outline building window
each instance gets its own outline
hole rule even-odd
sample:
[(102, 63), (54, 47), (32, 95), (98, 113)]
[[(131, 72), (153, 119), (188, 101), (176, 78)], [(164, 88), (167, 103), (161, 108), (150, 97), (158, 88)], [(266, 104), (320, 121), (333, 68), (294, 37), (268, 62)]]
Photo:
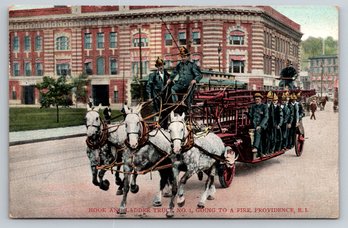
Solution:
[(61, 36), (61, 37), (56, 38), (56, 50), (68, 50), (69, 48), (69, 38), (65, 36)]
[(112, 75), (116, 75), (117, 73), (117, 62), (115, 58), (111, 58), (110, 61), (110, 74)]
[(97, 48), (102, 49), (100, 48), (104, 48), (104, 33), (97, 33)]
[(24, 43), (25, 51), (30, 51), (30, 37), (29, 36), (25, 36), (25, 41), (24, 39), (25, 42)]
[(20, 37), (17, 36), (13, 37), (13, 51), (19, 51), (19, 38)]
[(166, 33), (165, 36), (165, 46), (172, 46), (173, 41), (172, 40), (172, 36), (168, 33)]
[(90, 60), (86, 60), (84, 64), (84, 69), (86, 74), (88, 75), (92, 75), (93, 73), (92, 66), (92, 62)]
[[(141, 47), (147, 47), (149, 45), (149, 41), (146, 35), (145, 34), (141, 34)], [(133, 39), (133, 47), (139, 47), (140, 37), (139, 39), (139, 34), (136, 34)]]
[(165, 61), (165, 66), (166, 68), (170, 68), (172, 65), (172, 61), (170, 60), (165, 60), (164, 63)]
[(116, 48), (117, 46), (117, 33), (115, 32), (111, 32), (110, 35), (110, 48)]
[(84, 40), (84, 48), (87, 49), (91, 49), (92, 47), (92, 38), (91, 33), (85, 33)]
[(114, 91), (113, 98), (113, 103), (118, 103), (119, 102), (118, 99), (118, 91)]
[(39, 51), (42, 50), (42, 40), (41, 36), (36, 36), (35, 39), (35, 51)]
[(31, 76), (31, 63), (29, 62), (25, 62), (25, 76)]
[(12, 91), (12, 100), (16, 100), (17, 98), (17, 96), (16, 91)]
[(229, 68), (229, 73), (244, 73), (244, 61), (236, 60), (231, 60)]
[[(139, 62), (133, 62), (132, 65), (132, 71), (133, 77), (140, 77), (140, 71)], [(144, 75), (148, 73), (148, 61), (143, 61), (142, 64), (142, 75)]]
[(244, 45), (244, 36), (240, 36), (234, 35), (232, 36), (230, 36), (230, 44), (233, 45)]
[(186, 45), (186, 33), (184, 32), (179, 32), (178, 36), (179, 44), (180, 45)]
[(56, 71), (57, 75), (63, 76), (70, 75), (70, 67), (68, 63), (63, 63), (61, 64), (57, 64), (56, 67)]
[(132, 62), (132, 72), (133, 78), (137, 78), (139, 76), (138, 73), (138, 62)]
[(192, 36), (193, 45), (197, 45), (201, 44), (200, 33), (201, 32), (194, 32), (193, 31)]
[(99, 57), (97, 60), (97, 74), (100, 75), (104, 75), (105, 73), (105, 69), (104, 71), (105, 67), (104, 59), (103, 57)]
[(35, 72), (37, 76), (42, 76), (43, 75), (42, 64), (43, 63), (37, 63), (36, 62), (35, 67), (36, 72)]
[(13, 66), (13, 76), (19, 76), (19, 63), (14, 63)]

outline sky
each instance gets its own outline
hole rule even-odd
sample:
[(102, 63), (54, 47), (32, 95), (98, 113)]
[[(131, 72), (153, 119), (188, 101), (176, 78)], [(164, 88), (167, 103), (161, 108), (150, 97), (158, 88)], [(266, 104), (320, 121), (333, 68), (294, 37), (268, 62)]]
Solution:
[[(338, 27), (339, 9), (334, 6), (324, 5), (317, 6), (313, 5), (289, 6), (276, 5), (272, 5), (272, 7), (287, 17), (301, 25), (301, 31), (303, 34), (302, 40), (306, 40), (309, 36), (316, 37), (320, 37), (325, 38), (331, 36), (336, 40), (338, 40), (338, 33), (339, 29)], [(15, 5), (9, 8), (15, 9), (32, 8), (37, 8), (48, 7), (41, 5)]]
[(336, 40), (338, 40), (339, 28), (338, 29), (339, 21), (339, 9), (333, 6), (271, 6), (275, 9), (292, 20), (301, 25), (301, 31), (303, 34), (302, 40), (306, 40), (309, 36), (327, 38), (325, 37), (332, 36)]

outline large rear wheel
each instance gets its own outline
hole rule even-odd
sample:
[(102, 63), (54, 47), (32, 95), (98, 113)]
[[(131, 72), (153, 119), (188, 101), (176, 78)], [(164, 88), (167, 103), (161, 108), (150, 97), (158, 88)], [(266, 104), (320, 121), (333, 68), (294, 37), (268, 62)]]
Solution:
[(222, 187), (225, 188), (229, 187), (231, 184), (233, 180), (235, 173), (235, 164), (232, 165), (222, 164), (219, 169), (219, 173), (218, 171), (219, 177), (219, 181)]

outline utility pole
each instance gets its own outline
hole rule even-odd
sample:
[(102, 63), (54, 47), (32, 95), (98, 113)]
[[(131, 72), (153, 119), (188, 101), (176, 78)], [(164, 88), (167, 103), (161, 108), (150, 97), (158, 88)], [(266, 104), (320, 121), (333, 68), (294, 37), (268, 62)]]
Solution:
[(323, 85), (323, 81), (324, 67), (324, 57), (321, 61), (321, 97), (322, 99)]
[(221, 72), (220, 56), (221, 50), (222, 50), (221, 45), (221, 43), (219, 43), (218, 50), (218, 60), (219, 72)]
[(126, 92), (125, 87), (125, 59), (123, 56), (123, 94), (122, 105), (124, 105), (125, 101), (125, 90)]
[(139, 27), (139, 45), (138, 43), (139, 47), (139, 58), (140, 74), (139, 78), (140, 84), (140, 92), (141, 102), (143, 102), (143, 86), (141, 81), (142, 79), (142, 47), (141, 49), (142, 43), (141, 34), (141, 30)]
[(190, 52), (191, 44), (190, 28), (190, 18), (188, 15), (186, 18), (186, 47), (189, 52)]

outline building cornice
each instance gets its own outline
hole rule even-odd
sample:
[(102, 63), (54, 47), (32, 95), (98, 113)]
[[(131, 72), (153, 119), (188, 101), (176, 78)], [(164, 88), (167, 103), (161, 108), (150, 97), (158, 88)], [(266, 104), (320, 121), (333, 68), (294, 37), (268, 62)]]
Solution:
[(266, 13), (263, 9), (255, 7), (229, 7), (193, 6), (183, 6), (181, 7), (169, 7), (146, 9), (142, 9), (123, 11), (101, 12), (90, 13), (70, 14), (43, 16), (19, 17), (9, 17), (9, 29), (11, 30), (56, 28), (77, 27), (92, 27), (94, 26), (101, 27), (113, 25), (120, 25), (141, 24), (157, 22), (162, 23), (161, 18), (166, 22), (170, 23), (171, 22), (181, 21), (190, 15), (190, 20), (200, 20), (198, 19), (215, 20), (260, 21), (262, 19), (266, 22), (273, 24), (282, 28), (287, 32), (291, 30), (291, 32), (295, 32), (295, 38), (302, 37), (302, 33), (301, 33), (279, 21)]

